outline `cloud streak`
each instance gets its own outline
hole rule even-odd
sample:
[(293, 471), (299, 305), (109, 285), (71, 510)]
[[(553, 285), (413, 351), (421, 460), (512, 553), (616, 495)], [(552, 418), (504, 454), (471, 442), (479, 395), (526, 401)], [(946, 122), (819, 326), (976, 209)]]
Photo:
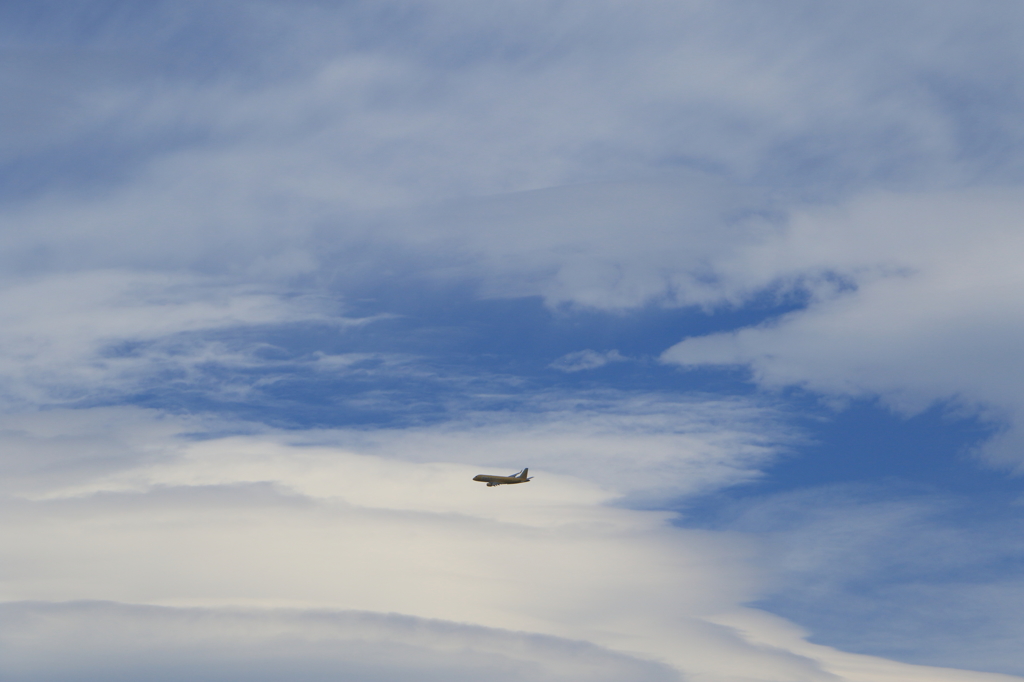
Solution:
[(139, 676), (161, 680), (281, 679), (318, 680), (330, 675), (371, 680), (475, 680), (483, 676), (497, 680), (616, 680), (625, 678), (655, 682), (681, 679), (671, 668), (581, 642), (398, 615), (363, 612), (152, 607), (101, 602), (40, 603), (23, 602), (0, 605), (5, 625), (0, 634), (6, 654), (0, 666), (5, 678), (14, 681), (38, 679), (41, 674), (52, 680), (128, 679)]
[(585, 350), (572, 352), (556, 360), (549, 366), (564, 372), (576, 372), (599, 368), (611, 363), (629, 360), (620, 354), (618, 350), (612, 350), (602, 353), (588, 349)]

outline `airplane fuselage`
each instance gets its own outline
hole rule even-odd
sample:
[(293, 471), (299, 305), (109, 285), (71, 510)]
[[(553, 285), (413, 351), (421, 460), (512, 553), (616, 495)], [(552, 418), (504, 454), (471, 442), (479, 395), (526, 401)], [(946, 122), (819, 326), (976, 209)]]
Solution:
[(502, 485), (508, 485), (529, 482), (532, 477), (527, 477), (528, 469), (525, 469), (520, 472), (511, 476), (503, 476), (482, 474), (475, 476), (472, 480), (486, 483), (488, 487), (492, 487)]

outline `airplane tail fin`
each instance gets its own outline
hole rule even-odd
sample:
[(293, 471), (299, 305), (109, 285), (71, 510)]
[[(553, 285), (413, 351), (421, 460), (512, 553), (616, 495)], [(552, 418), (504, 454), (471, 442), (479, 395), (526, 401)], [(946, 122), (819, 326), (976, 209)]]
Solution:
[(524, 468), (517, 477), (525, 479), (528, 477), (528, 468)]

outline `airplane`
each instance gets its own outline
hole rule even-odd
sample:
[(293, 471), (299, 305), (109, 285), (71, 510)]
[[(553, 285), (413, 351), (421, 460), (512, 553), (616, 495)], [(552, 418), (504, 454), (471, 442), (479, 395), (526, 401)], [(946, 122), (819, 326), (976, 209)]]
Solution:
[(487, 487), (491, 487), (508, 484), (516, 484), (530, 481), (533, 477), (527, 477), (528, 472), (528, 468), (525, 468), (518, 473), (508, 476), (501, 476), (480, 474), (473, 478), (474, 481), (486, 482)]

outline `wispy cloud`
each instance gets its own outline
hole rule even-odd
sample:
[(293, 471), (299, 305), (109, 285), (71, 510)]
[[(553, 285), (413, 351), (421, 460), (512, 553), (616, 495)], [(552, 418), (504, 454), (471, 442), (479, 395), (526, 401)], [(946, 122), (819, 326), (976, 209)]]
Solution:
[(621, 362), (629, 360), (614, 349), (602, 353), (589, 349), (572, 352), (554, 361), (550, 366), (564, 372), (575, 372), (602, 367), (610, 363)]
[[(1020, 624), (1015, 612), (1023, 587), (1014, 568), (1024, 556), (1020, 515), (972, 513), (966, 500), (919, 487), (894, 491), (901, 485), (890, 482), (877, 484), (841, 483), (743, 500), (733, 506), (716, 527), (746, 533), (760, 542), (762, 566), (774, 565), (775, 587), (758, 605), (802, 623), (813, 630), (831, 632), (831, 642), (847, 650), (877, 652), (902, 660), (1021, 673), (1019, 657), (1006, 644), (1019, 636)], [(964, 622), (970, 622), (975, 635), (969, 644), (963, 637)]]
[(0, 372), (5, 380), (5, 397), (10, 405), (41, 405), (86, 399), (102, 399), (133, 392), (159, 377), (187, 378), (195, 367), (214, 360), (227, 363), (242, 361), (239, 352), (211, 338), (224, 330), (304, 322), (314, 322), (341, 325), (360, 322), (331, 314), (330, 307), (316, 297), (289, 294), (251, 285), (223, 282), (194, 276), (116, 271), (94, 271), (81, 273), (38, 277), (10, 283), (0, 289), (0, 323), (3, 350), (0, 354)]

